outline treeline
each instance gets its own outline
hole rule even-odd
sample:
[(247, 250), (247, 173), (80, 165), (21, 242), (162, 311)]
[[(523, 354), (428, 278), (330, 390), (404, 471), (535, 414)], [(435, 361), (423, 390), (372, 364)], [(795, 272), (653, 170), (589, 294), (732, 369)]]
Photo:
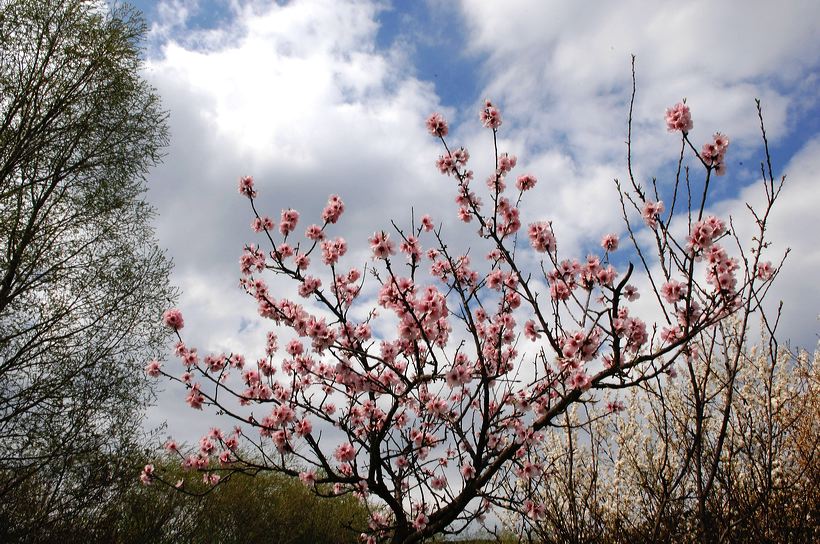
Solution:
[[(86, 497), (76, 497), (82, 504), (66, 512), (42, 511), (48, 502), (44, 495), (51, 492), (52, 485), (37, 478), (30, 479), (8, 496), (0, 512), (0, 542), (40, 543), (57, 542), (68, 544), (115, 543), (125, 544), (210, 542), (229, 543), (267, 542), (301, 544), (318, 544), (355, 543), (367, 522), (367, 510), (359, 500), (351, 496), (325, 499), (318, 497), (299, 481), (271, 473), (261, 473), (254, 476), (237, 474), (215, 487), (187, 483), (186, 494), (162, 485), (142, 486), (138, 484), (139, 470), (146, 458), (117, 459), (101, 463), (92, 469), (95, 477), (106, 483), (106, 491), (89, 502)], [(190, 477), (191, 473), (183, 473), (176, 462), (169, 462), (165, 470), (179, 472), (180, 479)]]

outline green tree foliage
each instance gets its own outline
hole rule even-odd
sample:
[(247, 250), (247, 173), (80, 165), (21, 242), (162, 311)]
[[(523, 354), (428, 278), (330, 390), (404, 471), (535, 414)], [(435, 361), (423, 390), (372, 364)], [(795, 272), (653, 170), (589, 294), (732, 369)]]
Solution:
[[(185, 494), (163, 485), (141, 486), (137, 484), (137, 473), (133, 475), (133, 484), (128, 495), (105, 513), (113, 522), (106, 525), (108, 533), (97, 534), (93, 541), (127, 543), (151, 542), (160, 543), (189, 542), (308, 544), (358, 543), (358, 536), (367, 524), (367, 510), (364, 504), (351, 495), (329, 498), (318, 497), (299, 481), (273, 472), (261, 472), (255, 476), (237, 473), (214, 488), (186, 480), (199, 474), (182, 470), (174, 460), (161, 468), (165, 475), (186, 478), (185, 488), (190, 494)], [(200, 497), (196, 492), (208, 492)]]
[(149, 395), (141, 368), (145, 360), (160, 349), (164, 333), (156, 326), (161, 310), (175, 294), (168, 284), (170, 264), (157, 246), (150, 222), (154, 210), (143, 200), (147, 171), (158, 163), (167, 140), (166, 116), (153, 89), (140, 77), (141, 59), (139, 44), (145, 33), (145, 24), (134, 9), (120, 6), (110, 9), (103, 0), (0, 0), (0, 527), (5, 531), (0, 540), (20, 538), (35, 542), (53, 527), (106, 500), (122, 470), (110, 456), (132, 451), (140, 432), (141, 411)]

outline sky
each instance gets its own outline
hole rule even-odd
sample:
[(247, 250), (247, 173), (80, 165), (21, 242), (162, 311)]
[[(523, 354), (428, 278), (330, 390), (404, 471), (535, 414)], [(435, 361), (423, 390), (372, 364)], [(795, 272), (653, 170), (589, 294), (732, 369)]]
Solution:
[[(820, 251), (815, 240), (820, 232), (820, 104), (818, 100), (820, 3), (793, 1), (591, 2), (440, 0), (393, 2), (314, 0), (286, 2), (223, 0), (139, 0), (149, 26), (144, 75), (157, 90), (170, 114), (171, 143), (163, 164), (150, 173), (148, 198), (157, 209), (156, 234), (175, 264), (172, 280), (182, 291), (178, 304), (186, 319), (185, 338), (201, 352), (238, 351), (261, 354), (268, 325), (257, 319), (255, 302), (238, 288), (238, 260), (244, 245), (262, 241), (250, 228), (252, 211), (236, 190), (239, 176), (254, 175), (260, 211), (278, 220), (280, 209), (292, 207), (302, 212), (301, 227), (317, 221), (329, 194), (339, 194), (347, 208), (333, 235), (348, 238), (351, 264), (367, 262), (367, 236), (396, 222), (407, 228), (412, 218), (429, 212), (456, 244), (467, 244), (475, 228), (457, 223), (453, 180), (440, 175), (433, 164), (441, 147), (425, 130), (424, 120), (432, 111), (442, 112), (450, 122), (449, 143), (469, 148), (478, 181), (492, 172), (492, 135), (478, 123), (478, 110), (488, 98), (501, 108), (500, 148), (519, 157), (515, 174), (532, 173), (540, 182), (525, 206), (523, 223), (552, 219), (563, 252), (583, 258), (607, 232), (625, 233), (613, 179), (626, 179), (626, 130), (631, 88), (631, 55), (635, 55), (637, 90), (633, 120), (634, 173), (644, 185), (655, 176), (663, 196), (672, 186), (680, 136), (666, 132), (664, 110), (686, 97), (695, 123), (690, 138), (704, 144), (717, 130), (729, 136), (728, 173), (714, 182), (710, 210), (734, 221), (742, 234), (752, 232), (746, 201), (760, 206), (762, 145), (754, 98), (762, 101), (775, 176), (787, 175), (785, 186), (771, 217), (769, 259), (776, 262), (791, 248), (782, 274), (769, 294), (769, 309), (784, 301), (779, 335), (794, 346), (815, 347), (820, 329)], [(169, 434), (192, 442), (209, 426), (194, 420), (180, 390), (163, 383), (164, 391), (148, 415), (151, 426), (167, 420)]]

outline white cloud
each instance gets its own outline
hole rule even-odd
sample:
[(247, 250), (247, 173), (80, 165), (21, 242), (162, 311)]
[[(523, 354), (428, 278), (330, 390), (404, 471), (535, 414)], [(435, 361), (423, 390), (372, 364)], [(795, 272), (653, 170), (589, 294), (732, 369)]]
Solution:
[[(376, 46), (378, 6), (364, 1), (300, 1), (281, 6), (267, 3), (233, 5), (233, 17), (223, 28), (195, 31), (183, 27), (196, 3), (173, 1), (158, 11), (168, 16), (153, 29), (162, 46), (151, 59), (146, 73), (171, 111), (172, 145), (163, 167), (154, 174), (150, 197), (160, 212), (157, 231), (176, 262), (175, 281), (185, 292), (180, 304), (187, 317), (186, 338), (202, 350), (217, 349), (259, 348), (265, 328), (246, 320), (255, 314), (255, 303), (237, 288), (237, 260), (245, 243), (261, 240), (248, 229), (252, 217), (246, 200), (236, 193), (236, 178), (252, 173), (258, 182), (260, 211), (278, 220), (279, 210), (291, 206), (303, 212), (299, 230), (318, 219), (327, 194), (338, 193), (348, 205), (341, 224), (331, 235), (345, 235), (355, 250), (374, 229), (388, 227), (391, 217), (406, 226), (411, 208), (449, 223), (454, 216), (454, 183), (433, 170), (433, 160), (440, 151), (422, 124), (429, 111), (442, 110), (432, 84), (415, 78), (407, 52), (381, 50)], [(625, 178), (625, 126), (630, 84), (629, 54), (637, 53), (639, 90), (635, 119), (636, 174), (644, 181), (658, 172), (665, 184), (663, 164), (678, 153), (677, 138), (664, 132), (663, 109), (686, 95), (693, 109), (696, 142), (721, 129), (733, 138), (732, 157), (746, 157), (759, 141), (752, 97), (763, 97), (769, 132), (775, 142), (795, 124), (794, 116), (815, 101), (816, 86), (818, 37), (811, 24), (819, 10), (812, 2), (786, 10), (767, 2), (729, 3), (602, 3), (591, 13), (588, 3), (510, 1), (501, 10), (498, 3), (465, 0), (462, 5), (471, 54), (484, 55), (484, 94), (501, 103), (505, 117), (500, 148), (519, 155), (518, 173), (531, 172), (541, 180), (523, 210), (524, 220), (553, 219), (562, 249), (568, 257), (609, 231), (622, 229), (612, 178)], [(790, 265), (796, 270), (780, 294), (799, 309), (794, 315), (817, 314), (817, 290), (800, 291), (808, 265), (818, 265), (808, 228), (799, 237), (785, 218), (771, 228), (773, 238), (796, 249)], [(809, 188), (818, 168), (816, 140), (787, 167), (796, 173), (778, 205), (783, 218), (817, 209), (818, 195)], [(479, 128), (474, 111), (455, 113), (466, 125), (454, 128), (453, 144), (465, 143), (472, 153), (478, 185), (488, 174), (493, 153), (488, 133)], [(207, 429), (174, 419), (171, 430), (190, 440)], [(477, 227), (447, 226), (460, 243)], [(172, 410), (188, 412), (179, 396), (161, 401)], [(364, 265), (365, 253), (352, 251), (347, 264)], [(788, 326), (802, 336), (811, 333), (797, 324)], [(727, 178), (752, 174), (732, 171)]]
[[(724, 198), (759, 178), (760, 131), (753, 98), (762, 99), (770, 143), (782, 142), (817, 103), (816, 83), (820, 68), (816, 51), (820, 44), (815, 22), (820, 16), (820, 5), (814, 2), (795, 2), (787, 5), (764, 1), (724, 2), (636, 2), (600, 3), (521, 0), (506, 2), (502, 10), (495, 2), (462, 0), (462, 14), (468, 29), (468, 48), (487, 57), (482, 72), (486, 95), (501, 104), (536, 173), (548, 180), (549, 194), (539, 193), (539, 207), (578, 240), (593, 239), (607, 228), (622, 229), (613, 191), (606, 189), (612, 177), (626, 178), (625, 152), (626, 122), (631, 87), (630, 55), (635, 53), (638, 85), (633, 128), (633, 158), (636, 177), (644, 186), (656, 175), (661, 187), (669, 187), (675, 171), (668, 166), (679, 154), (679, 138), (665, 133), (663, 110), (686, 96), (696, 125), (691, 135), (694, 142), (706, 141), (714, 131), (723, 131), (732, 138), (730, 174), (718, 180), (716, 193)], [(772, 300), (782, 296), (786, 304), (781, 334), (804, 344), (816, 336), (820, 297), (805, 275), (818, 260), (812, 233), (820, 231), (813, 223), (820, 201), (820, 192), (811, 189), (816, 169), (811, 150), (817, 151), (813, 141), (785, 168), (791, 177), (775, 210), (771, 232), (774, 249), (794, 248)], [(738, 216), (745, 213), (744, 200), (758, 201), (756, 185), (716, 209)], [(809, 227), (796, 234), (793, 217), (801, 217)], [(549, 165), (563, 164), (564, 178)]]

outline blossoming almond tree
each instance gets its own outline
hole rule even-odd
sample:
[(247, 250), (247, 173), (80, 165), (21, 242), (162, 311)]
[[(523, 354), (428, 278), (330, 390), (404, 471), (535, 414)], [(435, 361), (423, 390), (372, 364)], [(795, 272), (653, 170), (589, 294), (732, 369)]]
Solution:
[[(682, 206), (674, 196), (668, 207), (632, 180), (630, 191), (622, 190), (622, 210), (634, 205), (659, 243), (656, 261), (639, 245), (616, 265), (612, 258), (620, 243), (616, 234), (604, 235), (599, 251), (582, 259), (562, 254), (549, 219), (522, 226), (519, 213), (538, 181), (532, 174), (513, 175), (517, 157), (497, 151), (501, 111), (487, 100), (479, 115), (495, 146), (495, 168), (483, 184), (474, 181), (467, 150), (448, 145), (448, 124), (440, 114), (430, 115), (426, 128), (444, 146), (436, 167), (452, 181), (460, 220), (477, 224), (484, 259), (450, 250), (443, 229), (426, 215), (408, 228), (377, 229), (369, 240), (373, 262), (369, 270), (345, 266), (348, 242), (335, 231), (346, 206), (338, 196), (331, 196), (319, 220), (299, 232), (300, 212), (284, 209), (277, 224), (259, 209), (260, 198), (251, 177), (240, 178), (239, 193), (250, 200), (254, 230), (262, 234), (265, 245), (247, 245), (241, 258), (241, 285), (256, 301), (259, 313), (281, 328), (268, 333), (265, 354), (200, 354), (182, 339), (183, 319), (179, 309), (168, 310), (163, 319), (179, 336), (176, 353), (183, 363), (178, 372), (152, 360), (146, 370), (152, 376), (162, 375), (185, 384), (188, 404), (195, 409), (215, 409), (236, 426), (232, 432), (214, 428), (200, 440), (198, 451), (183, 453), (174, 442), (167, 445), (189, 469), (201, 472), (208, 486), (237, 471), (273, 470), (296, 477), (322, 495), (355, 494), (367, 500), (372, 515), (362, 541), (419, 542), (434, 535), (457, 533), (489, 511), (498, 475), (508, 470), (526, 470), (529, 448), (548, 439), (549, 426), (573, 405), (594, 399), (598, 389), (631, 387), (665, 371), (689, 349), (689, 339), (731, 315), (770, 280), (771, 273), (756, 273), (758, 263), (732, 259), (719, 243), (731, 228), (721, 219), (704, 215), (711, 176), (723, 173), (728, 140), (719, 134), (700, 151), (689, 143), (687, 132), (693, 126), (688, 106), (679, 104), (667, 112), (667, 127), (682, 134), (682, 146), (690, 148), (706, 173), (701, 199), (691, 195), (685, 239), (678, 240), (672, 233), (672, 217)], [(640, 294), (630, 282), (637, 275), (633, 261), (641, 266), (657, 309), (644, 319), (630, 307)], [(298, 298), (280, 297), (267, 286), (269, 274), (289, 279)], [(141, 476), (144, 483), (167, 482), (150, 464)], [(378, 284), (377, 300), (366, 300), (362, 288), (368, 279)], [(396, 323), (392, 335), (377, 335), (372, 331), (385, 323)], [(521, 257), (533, 251), (541, 257), (534, 269)]]

